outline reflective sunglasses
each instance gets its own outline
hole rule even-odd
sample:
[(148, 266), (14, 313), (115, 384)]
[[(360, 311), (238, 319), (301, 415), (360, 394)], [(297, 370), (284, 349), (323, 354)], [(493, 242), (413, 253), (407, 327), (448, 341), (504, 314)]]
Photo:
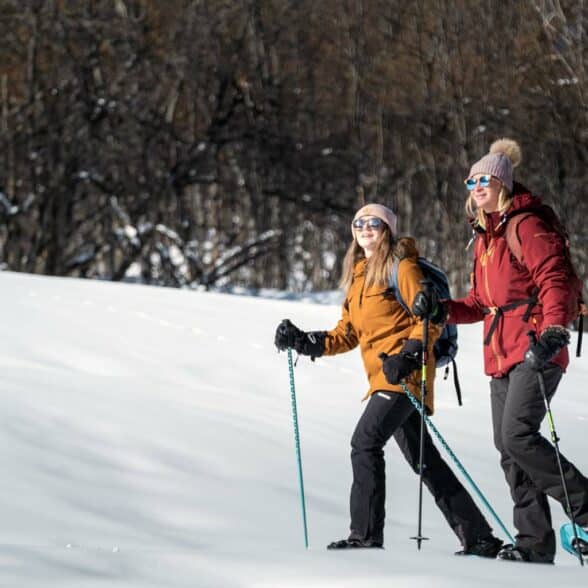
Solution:
[(481, 187), (485, 188), (489, 186), (492, 176), (490, 175), (483, 175), (476, 179), (471, 177), (465, 180), (466, 188), (471, 192), (476, 186), (479, 183)]
[(383, 226), (383, 222), (380, 218), (372, 217), (367, 219), (361, 218), (355, 219), (352, 223), (353, 229), (361, 229), (365, 226), (371, 229), (379, 229)]

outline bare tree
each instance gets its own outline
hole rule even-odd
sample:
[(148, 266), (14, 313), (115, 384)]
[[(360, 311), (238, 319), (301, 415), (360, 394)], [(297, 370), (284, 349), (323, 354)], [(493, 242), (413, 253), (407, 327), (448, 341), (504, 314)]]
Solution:
[[(182, 287), (244, 286), (301, 289), (333, 288), (337, 283), (341, 259), (350, 238), (349, 218), (363, 201), (380, 200), (399, 212), (401, 232), (416, 235), (421, 251), (448, 269), (457, 294), (465, 290), (470, 269), (462, 181), (470, 163), (484, 154), (493, 139), (507, 134), (521, 140), (526, 159), (518, 177), (556, 206), (571, 234), (581, 275), (586, 275), (585, 197), (587, 150), (585, 48), (586, 3), (582, 0), (511, 2), (494, 11), (494, 0), (370, 0), (168, 0), (96, 0), (84, 3), (55, 0), (2, 0), (0, 19), (0, 263), (11, 270), (147, 282)], [(479, 14), (485, 14), (485, 26), (499, 35), (479, 35)]]

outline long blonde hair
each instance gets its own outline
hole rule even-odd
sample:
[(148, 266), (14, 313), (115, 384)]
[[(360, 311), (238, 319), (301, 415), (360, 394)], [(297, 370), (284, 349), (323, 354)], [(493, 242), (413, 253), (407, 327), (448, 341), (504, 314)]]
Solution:
[[(475, 205), (472, 193), (470, 193), (465, 204), (466, 213), (468, 218), (475, 219), (477, 225), (486, 230), (486, 214), (483, 209), (478, 209)], [(513, 200), (513, 196), (503, 184), (498, 197), (498, 207), (497, 211), (502, 215), (510, 208)]]
[[(367, 261), (365, 284), (367, 288), (376, 285), (387, 285), (391, 274), (394, 262), (394, 256), (396, 241), (388, 225), (383, 222), (383, 229), (378, 239), (376, 249)], [(347, 293), (353, 281), (354, 268), (357, 262), (365, 258), (365, 254), (363, 250), (359, 245), (354, 237), (344, 257), (342, 274), (339, 285), (342, 290)]]

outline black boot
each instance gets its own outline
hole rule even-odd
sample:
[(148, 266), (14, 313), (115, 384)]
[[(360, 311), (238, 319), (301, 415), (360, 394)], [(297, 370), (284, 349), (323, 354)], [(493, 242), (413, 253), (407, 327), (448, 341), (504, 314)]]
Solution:
[(369, 539), (368, 540), (350, 539), (345, 539), (341, 540), (335, 541), (327, 545), (327, 549), (332, 550), (340, 549), (367, 548), (383, 548), (383, 544), (378, 542), (373, 541)]
[(554, 562), (554, 556), (536, 551), (531, 549), (510, 544), (506, 544), (499, 552), (497, 557), (502, 560), (509, 561), (534, 563), (553, 564)]
[(503, 544), (502, 540), (492, 536), (477, 540), (475, 543), (455, 553), (455, 555), (471, 555), (489, 558), (496, 558)]

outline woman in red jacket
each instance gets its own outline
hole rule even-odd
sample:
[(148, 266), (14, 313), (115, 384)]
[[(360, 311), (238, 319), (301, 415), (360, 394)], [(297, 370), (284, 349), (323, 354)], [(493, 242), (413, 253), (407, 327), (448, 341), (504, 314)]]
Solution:
[[(471, 290), (465, 298), (447, 302), (450, 323), (484, 322), (484, 349), (485, 371), (491, 378), (491, 402), (495, 445), (500, 453), (502, 466), (514, 503), (514, 523), (518, 531), (515, 545), (504, 546), (497, 557), (505, 560), (553, 563), (556, 544), (547, 497), (552, 497), (565, 506), (565, 496), (553, 446), (538, 432), (546, 411), (536, 372), (542, 370), (548, 399), (552, 398), (562, 375), (569, 362), (567, 347), (570, 337), (567, 326), (570, 320), (570, 286), (564, 239), (535, 212), (542, 203), (524, 187), (513, 181), (513, 169), (521, 160), (520, 146), (512, 140), (502, 139), (492, 145), (489, 153), (473, 165), (465, 182), (469, 193), (466, 205), (476, 236)], [(588, 479), (562, 456), (563, 471), (576, 524), (588, 527)], [(512, 241), (516, 237), (523, 257), (513, 255)], [(510, 221), (516, 229), (507, 243), (507, 226)], [(588, 553), (588, 543), (581, 541), (581, 549)], [(533, 343), (529, 338), (530, 330), (536, 336)]]

